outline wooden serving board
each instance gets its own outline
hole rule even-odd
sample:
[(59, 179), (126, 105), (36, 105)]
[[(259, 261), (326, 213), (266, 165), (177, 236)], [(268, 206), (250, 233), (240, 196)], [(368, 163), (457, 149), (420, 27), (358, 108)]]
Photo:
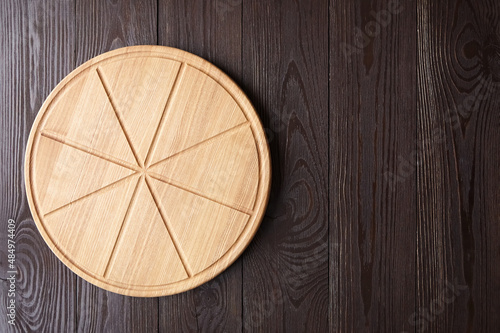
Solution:
[(134, 46), (120, 49), (103, 54), (85, 63), (63, 79), (45, 101), (35, 121), (28, 141), (25, 164), (25, 177), (29, 204), (39, 231), (53, 252), (71, 269), (82, 278), (102, 288), (125, 295), (150, 297), (178, 293), (191, 289), (213, 278), (235, 261), (252, 239), (262, 219), (269, 195), (270, 181), (270, 157), (264, 132), (253, 106), (235, 83), (212, 64), (192, 54), (176, 49), (157, 46)]

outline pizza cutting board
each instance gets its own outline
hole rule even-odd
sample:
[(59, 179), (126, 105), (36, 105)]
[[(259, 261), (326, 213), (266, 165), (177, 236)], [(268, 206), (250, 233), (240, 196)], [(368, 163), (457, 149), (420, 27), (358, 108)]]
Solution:
[(270, 190), (270, 157), (264, 132), (253, 106), (236, 84), (212, 64), (194, 55), (177, 49), (158, 46), (133, 46), (109, 52), (88, 61), (63, 79), (45, 101), (35, 121), (28, 141), (25, 164), (25, 176), (29, 205), (40, 233), (57, 257), (82, 278), (109, 291), (127, 295), (149, 297), (174, 294), (191, 289), (213, 278), (235, 261), (252, 239), (263, 217)]

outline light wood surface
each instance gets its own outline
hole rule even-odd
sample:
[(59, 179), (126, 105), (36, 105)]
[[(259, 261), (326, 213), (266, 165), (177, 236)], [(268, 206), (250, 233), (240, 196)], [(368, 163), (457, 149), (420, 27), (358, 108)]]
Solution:
[(209, 280), (227, 268), (242, 252), (252, 239), (262, 219), (269, 195), (270, 179), (269, 151), (261, 124), (252, 106), (241, 90), (223, 73), (207, 61), (181, 50), (157, 46), (134, 46), (120, 49), (100, 55), (77, 68), (58, 85), (43, 104), (31, 131), (26, 152), (25, 175), (29, 204), (40, 233), (54, 253), (77, 274), (88, 281), (105, 289), (127, 295), (148, 297), (178, 293), (195, 287)]

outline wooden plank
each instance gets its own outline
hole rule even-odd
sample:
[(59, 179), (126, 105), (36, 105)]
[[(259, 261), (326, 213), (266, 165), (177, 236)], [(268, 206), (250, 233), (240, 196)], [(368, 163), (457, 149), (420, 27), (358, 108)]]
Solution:
[[(76, 33), (76, 66), (97, 55), (120, 47), (141, 44), (156, 44), (157, 34), (156, 36), (157, 5), (156, 1), (150, 0), (138, 2), (130, 0), (126, 1), (87, 1), (77, 0), (75, 29)], [(86, 332), (96, 330), (110, 332), (156, 332), (158, 328), (158, 298), (132, 298), (104, 291), (78, 278), (78, 297), (79, 307), (77, 311), (78, 330)]]
[(415, 1), (394, 2), (378, 1), (346, 1), (330, 1), (330, 74), (330, 264), (330, 301), (331, 307), (330, 330), (341, 332), (348, 331), (363, 332), (414, 331), (408, 320), (414, 311), (415, 276), (416, 190), (414, 165), (415, 161), (416, 117), (415, 73), (416, 63), (416, 24)]
[[(7, 222), (9, 218), (16, 222), (15, 252), (16, 256), (15, 268), (17, 272), (15, 297), (16, 311), (15, 327), (7, 324), (3, 306), (0, 331), (73, 331), (75, 326), (75, 277), (52, 253), (41, 238), (31, 217), (25, 197), (25, 188), (22, 175), (25, 147), (31, 125), (44, 99), (51, 90), (73, 67), (73, 33), (74, 7), (72, 1), (54, 3), (19, 1), (5, 1), (0, 6), (2, 30), (1, 43), (2, 52), (0, 69), (1, 81), (0, 99), (2, 107), (1, 120), (2, 169), (4, 173), (2, 177), (2, 250), (2, 262), (6, 264), (7, 236)], [(2, 287), (2, 304), (7, 304), (7, 295)]]
[(152, 45), (156, 44), (157, 36), (157, 5), (155, 0), (147, 0), (140, 3), (131, 0), (123, 1), (114, 1), (110, 0), (100, 1), (90, 1), (76, 0), (76, 34), (77, 38), (76, 51), (76, 66), (102, 53), (122, 47), (134, 45)]
[[(158, 40), (159, 44), (179, 48), (202, 57), (216, 65), (238, 83), (241, 81), (241, 0), (219, 0), (211, 2), (202, 0), (186, 1), (179, 0), (169, 1), (163, 0), (159, 2)], [(177, 295), (160, 299), (159, 307), (161, 315), (159, 328), (161, 332), (204, 331), (237, 332), (241, 331), (241, 262), (238, 260), (220, 275), (211, 281), (193, 290)]]
[[(27, 115), (23, 112), (29, 100), (28, 95), (22, 92), (28, 91), (28, 69), (27, 62), (29, 47), (27, 40), (28, 27), (27, 22), (24, 18), (27, 14), (27, 1), (5, 1), (0, 4), (0, 29), (4, 32), (0, 36), (0, 46), (3, 51), (0, 55), (0, 145), (2, 153), (0, 159), (3, 172), (0, 182), (1, 196), (0, 224), (2, 232), (0, 236), (0, 252), (2, 267), (1, 273), (2, 286), (0, 290), (0, 297), (1, 303), (6, 305), (0, 308), (0, 313), (2, 317), (0, 321), (0, 332), (14, 332), (30, 325), (29, 316), (26, 321), (21, 314), (20, 280), (18, 275), (14, 277), (15, 286), (11, 288), (12, 277), (8, 271), (26, 271), (21, 262), (14, 262), (13, 267), (9, 267), (8, 256), (8, 224), (10, 220), (14, 221), (17, 225), (15, 229), (17, 236), (21, 230), (24, 234), (27, 229), (31, 231), (35, 223), (31, 224), (29, 211), (25, 200), (24, 187), (22, 176), (23, 147), (29, 132), (30, 123), (24, 124)], [(6, 309), (12, 299), (15, 303), (15, 309)], [(28, 122), (32, 121), (33, 116), (29, 116)], [(19, 242), (19, 235), (13, 240)], [(7, 317), (7, 313), (11, 313), (11, 317)]]
[(273, 2), (251, 1), (243, 2), (243, 72), (248, 92), (268, 130), (273, 168), (273, 185), (267, 214), (256, 237), (243, 256), (243, 327), (245, 331), (295, 332), (299, 331), (318, 332), (328, 332), (328, 101), (328, 1), (318, 0)]
[(418, 83), (418, 140), (422, 145), (418, 152), (418, 239), (418, 312), (414, 320), (417, 330), (465, 332), (494, 332), (500, 330), (500, 299), (497, 294), (500, 289), (500, 253), (498, 243), (500, 232), (500, 176), (498, 170), (500, 159), (498, 153), (500, 146), (499, 116), (500, 96), (500, 41), (498, 33), (500, 9), (496, 0), (469, 2), (452, 0), (435, 2), (423, 0), (418, 3), (418, 46), (419, 50)]

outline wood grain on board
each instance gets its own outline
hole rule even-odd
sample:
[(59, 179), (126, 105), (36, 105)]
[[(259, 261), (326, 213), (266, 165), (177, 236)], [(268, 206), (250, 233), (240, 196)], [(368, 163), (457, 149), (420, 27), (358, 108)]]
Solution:
[(249, 1), (243, 3), (243, 79), (248, 93), (268, 129), (273, 169), (273, 182), (268, 211), (256, 237), (243, 257), (243, 327), (245, 331), (266, 331), (279, 332), (300, 331), (323, 332), (328, 330), (328, 128), (328, 4), (324, 1), (293, 1), (273, 2)]
[(148, 297), (170, 295), (191, 289), (213, 278), (227, 268), (248, 245), (260, 223), (267, 203), (270, 181), (269, 153), (264, 133), (254, 109), (240, 89), (221, 71), (203, 59), (179, 49), (156, 46), (133, 46), (106, 53), (90, 60), (67, 76), (53, 91), (44, 103), (32, 128), (26, 151), (25, 176), (29, 204), (40, 232), (55, 254), (76, 273), (88, 281), (107, 290), (131, 296)]
[[(331, 2), (330, 21), (330, 45), (342, 46), (337, 50), (331, 49), (330, 66), (330, 253), (330, 331), (413, 331), (408, 320), (415, 310), (416, 183), (414, 174), (406, 166), (401, 170), (404, 159), (411, 169), (414, 164), (416, 109), (416, 28), (415, 1), (406, 1), (392, 12), (385, 1), (341, 1)], [(376, 18), (382, 12), (386, 24), (378, 24)], [(404, 172), (398, 182), (394, 180), (400, 171)]]
[[(53, 254), (40, 236), (32, 219), (27, 202), (23, 182), (23, 155), (31, 125), (43, 101), (53, 88), (73, 67), (74, 8), (70, 2), (56, 2), (6, 1), (1, 4), (2, 44), (1, 76), (2, 126), (2, 182), (7, 181), (2, 186), (2, 240), (2, 271), (7, 271), (7, 222), (9, 218), (16, 222), (15, 251), (16, 289), (15, 293), (16, 309), (16, 327), (8, 325), (4, 314), (0, 324), (0, 331), (5, 332), (54, 331), (73, 331), (75, 327), (76, 291), (76, 278)], [(2, 315), (7, 303), (7, 291), (2, 287)]]
[[(414, 326), (430, 331), (481, 332), (497, 331), (500, 326), (500, 265), (500, 204), (499, 150), (500, 146), (500, 8), (496, 0), (474, 2), (446, 1), (435, 2), (422, 0), (418, 2), (418, 134), (418, 142), (423, 145), (418, 151), (417, 185), (418, 190), (417, 306), (420, 312)], [(440, 302), (445, 293), (446, 300)]]

